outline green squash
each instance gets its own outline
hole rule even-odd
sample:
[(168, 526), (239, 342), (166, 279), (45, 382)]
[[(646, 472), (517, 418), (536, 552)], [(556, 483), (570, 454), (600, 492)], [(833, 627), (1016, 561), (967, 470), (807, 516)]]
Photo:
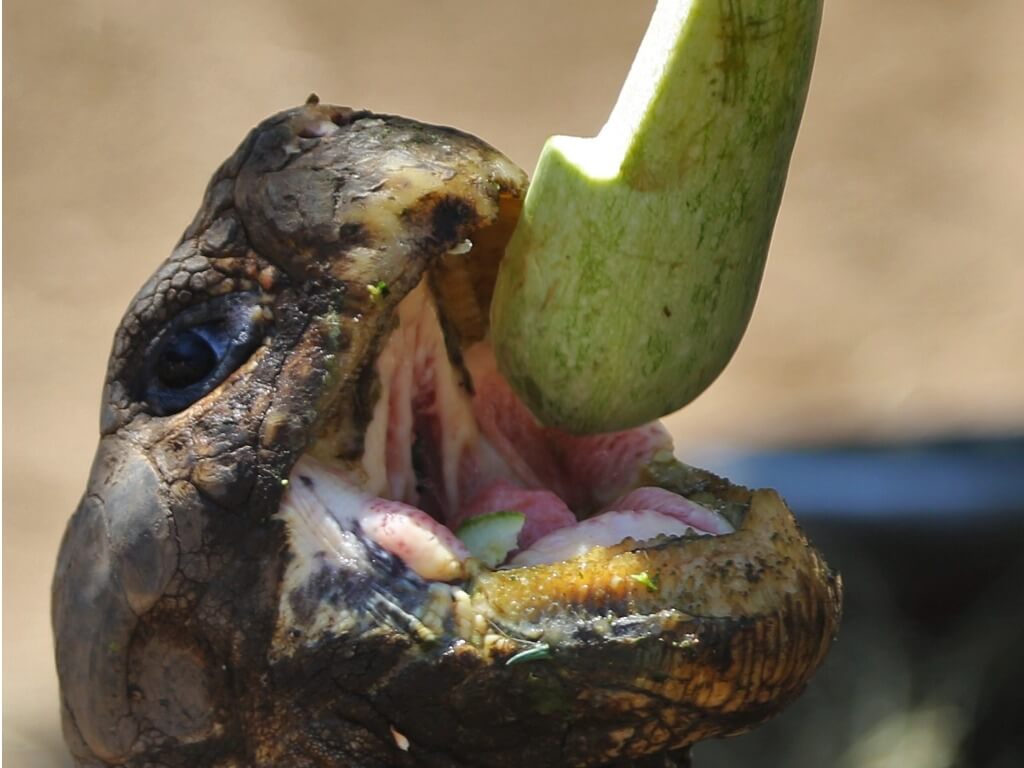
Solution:
[(596, 138), (550, 137), (543, 150), (518, 223), (501, 264), (491, 308), (492, 336), (501, 371), (541, 421), (579, 434), (633, 427), (674, 411), (697, 397), (724, 369), (745, 331), (758, 290), (809, 83), (822, 9), (822, 0), (660, 0), (611, 117)]

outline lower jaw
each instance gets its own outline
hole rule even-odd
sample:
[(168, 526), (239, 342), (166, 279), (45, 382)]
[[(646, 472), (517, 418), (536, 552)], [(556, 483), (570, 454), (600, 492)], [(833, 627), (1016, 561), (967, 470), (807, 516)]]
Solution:
[[(736, 532), (727, 536), (668, 540), (644, 547), (628, 540), (612, 547), (597, 547), (566, 562), (512, 569), (473, 569), (456, 583), (429, 582), (403, 567), (396, 557), (375, 549), (355, 531), (334, 530), (332, 539), (296, 509), (281, 510), (293, 555), (287, 566), (271, 660), (281, 679), (292, 679), (291, 669), (328, 669), (334, 681), (364, 672), (370, 658), (388, 670), (367, 695), (384, 707), (391, 726), (413, 750), (429, 744), (450, 754), (473, 754), (484, 745), (492, 751), (510, 728), (517, 734), (487, 765), (521, 765), (523, 737), (561, 749), (558, 759), (538, 760), (535, 765), (594, 765), (681, 747), (702, 739), (743, 731), (774, 714), (800, 692), (824, 657), (839, 624), (840, 585), (798, 529), (792, 516), (774, 491), (748, 491), (719, 481), (713, 492), (726, 502), (749, 506)], [(438, 710), (426, 719), (421, 709), (426, 699)], [(367, 547), (362, 564), (352, 547)]]
[[(372, 496), (352, 485), (345, 472), (305, 456), (294, 467), (278, 517), (285, 525), (291, 554), (282, 594), (281, 647), (295, 647), (291, 640), (300, 637), (306, 646), (340, 630), (360, 626), (369, 631), (378, 615), (373, 606), (381, 600), (402, 606), (403, 626), (414, 628), (416, 637), (432, 643), (447, 636), (493, 652), (522, 650), (520, 642), (560, 642), (585, 625), (585, 612), (599, 618), (626, 617), (678, 608), (685, 561), (706, 559), (707, 545), (715, 538), (730, 539), (736, 536), (658, 535), (641, 539), (628, 535), (616, 536), (611, 546), (590, 545), (581, 539), (588, 523), (562, 528), (557, 532), (579, 540), (579, 554), (532, 566), (516, 563), (533, 550), (524, 550), (511, 564), (492, 570), (469, 553), (449, 529), (417, 508)], [(365, 584), (362, 596), (349, 591), (345, 606), (333, 599), (331, 584)], [(302, 621), (297, 614), (310, 615), (310, 610), (294, 611), (297, 599), (313, 603), (314, 622)], [(587, 521), (599, 525), (603, 518), (631, 517), (633, 512), (609, 512)], [(738, 494), (731, 503), (749, 507), (749, 495)], [(648, 511), (678, 526), (678, 519)]]
[[(289, 481), (290, 493), (278, 514), (287, 529), (291, 554), (283, 586), (276, 656), (285, 656), (334, 636), (373, 631), (386, 602), (393, 628), (427, 644), (466, 642), (497, 662), (544, 644), (548, 651), (577, 644), (649, 636), (669, 641), (687, 621), (748, 621), (754, 617), (786, 616), (794, 611), (836, 615), (807, 629), (823, 642), (834, 632), (838, 615), (838, 586), (821, 559), (803, 536), (787, 507), (773, 491), (748, 491), (702, 472), (704, 497), (713, 495), (724, 508), (746, 509), (735, 532), (720, 536), (664, 536), (642, 542), (628, 537), (611, 546), (597, 546), (563, 561), (523, 567), (487, 568), (471, 557), (453, 561), (444, 580), (427, 578), (410, 567), (402, 552), (380, 546), (355, 517), (317, 507), (298, 492), (313, 477), (319, 482), (323, 477), (308, 460), (301, 460)], [(363, 592), (350, 587), (362, 583)], [(295, 610), (305, 600), (307, 609)]]

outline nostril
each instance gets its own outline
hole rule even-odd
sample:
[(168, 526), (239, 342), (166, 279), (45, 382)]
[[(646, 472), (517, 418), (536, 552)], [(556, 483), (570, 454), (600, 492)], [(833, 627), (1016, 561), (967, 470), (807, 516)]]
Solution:
[(366, 110), (359, 110), (347, 107), (334, 107), (329, 117), (333, 123), (339, 127), (345, 127), (360, 119), (372, 115)]

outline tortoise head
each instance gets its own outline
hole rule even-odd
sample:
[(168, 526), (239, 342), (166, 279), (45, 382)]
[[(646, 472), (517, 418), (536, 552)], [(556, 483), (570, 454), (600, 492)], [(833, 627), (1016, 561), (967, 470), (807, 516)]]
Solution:
[[(487, 338), (490, 291), (526, 185), (525, 175), (491, 146), (456, 130), (311, 102), (260, 123), (213, 176), (199, 212), (168, 259), (133, 300), (115, 336), (104, 393), (100, 441), (86, 492), (65, 533), (53, 586), (53, 618), (66, 740), (79, 765), (302, 766), (589, 766), (622, 764), (748, 728), (777, 712), (800, 692), (827, 652), (839, 619), (840, 587), (774, 491), (748, 491), (675, 460), (668, 435), (656, 424), (620, 433), (579, 437), (544, 427), (533, 418), (498, 374)], [(453, 531), (484, 530), (494, 520), (514, 523), (509, 543), (467, 546)]]

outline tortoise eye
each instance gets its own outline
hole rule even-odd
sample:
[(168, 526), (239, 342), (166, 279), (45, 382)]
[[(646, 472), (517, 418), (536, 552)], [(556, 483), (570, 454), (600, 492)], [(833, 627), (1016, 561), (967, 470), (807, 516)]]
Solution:
[(263, 338), (264, 328), (257, 294), (245, 293), (223, 297), (189, 308), (172, 320), (151, 346), (145, 361), (141, 397), (156, 415), (169, 415), (185, 409), (210, 392), (250, 357)]
[(222, 330), (218, 328), (201, 327), (196, 329), (183, 329), (176, 332), (165, 345), (155, 367), (155, 375), (161, 384), (170, 389), (183, 389), (201, 382), (215, 370), (218, 362), (218, 357), (213, 345), (207, 338), (208, 334), (215, 336)]

